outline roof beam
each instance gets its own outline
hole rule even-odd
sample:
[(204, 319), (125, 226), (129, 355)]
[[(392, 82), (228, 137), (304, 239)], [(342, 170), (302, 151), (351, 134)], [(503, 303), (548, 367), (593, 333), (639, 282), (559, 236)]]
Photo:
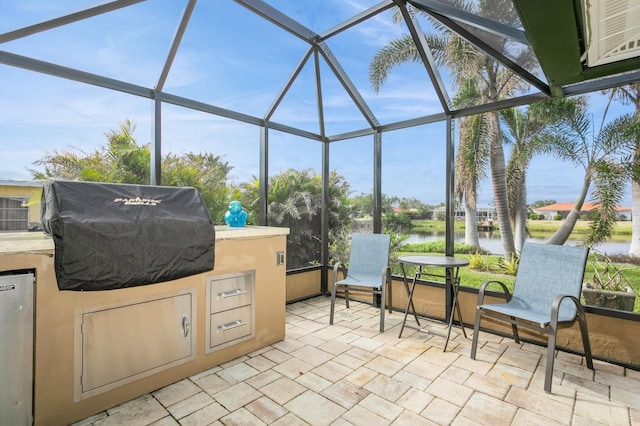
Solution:
[(166, 81), (167, 77), (184, 34), (190, 19), (197, 0), (189, 0), (175, 34), (166, 60), (156, 85), (156, 90), (162, 90)]
[(397, 130), (438, 122), (445, 121), (448, 115), (444, 113), (439, 113), (426, 116), (420, 117), (412, 119), (401, 121), (380, 126), (379, 130), (382, 132)]
[(415, 13), (411, 5), (407, 5), (399, 0), (395, 0), (397, 3), (424, 65), (433, 85), (445, 113), (449, 112), (451, 103), (448, 95), (446, 91), (446, 87), (439, 73), (435, 60), (431, 54), (431, 50), (416, 18)]
[(241, 5), (267, 20), (299, 38), (311, 44), (316, 39), (319, 37), (316, 33), (269, 5), (265, 2), (260, 0), (233, 0)]
[(320, 35), (320, 40), (323, 41), (362, 22), (394, 6), (393, 0), (386, 0), (362, 12), (326, 31)]
[(357, 107), (362, 113), (365, 119), (368, 121), (372, 128), (376, 128), (379, 124), (378, 120), (368, 106), (366, 102), (357, 89), (332, 52), (328, 45), (324, 42), (321, 42), (317, 45), (320, 52), (325, 59), (327, 63), (343, 86)]
[(529, 42), (524, 31), (514, 27), (483, 17), (435, 0), (408, 0), (409, 3), (426, 12), (431, 12), (446, 16), (457, 21), (470, 25), (474, 27), (494, 34), (499, 36), (506, 37), (524, 44), (529, 45)]
[(473, 115), (496, 111), (509, 108), (526, 105), (550, 99), (550, 96), (545, 93), (540, 92), (509, 99), (502, 100), (486, 104), (479, 105), (451, 111), (452, 118), (460, 118)]
[(640, 81), (640, 71), (635, 71), (601, 78), (587, 81), (561, 87), (565, 96), (570, 96), (588, 93), (596, 91), (609, 89), (615, 87), (623, 86), (628, 84), (637, 83)]
[(316, 90), (316, 100), (318, 119), (320, 134), (324, 141), (326, 136), (325, 132), (324, 111), (323, 95), (321, 78), (320, 63), (318, 49), (314, 49), (314, 69), (316, 84), (315, 86)]
[(153, 98), (153, 90), (149, 88), (110, 78), (47, 62), (38, 60), (4, 51), (0, 51), (0, 63), (53, 76), (114, 90), (151, 99)]
[(226, 109), (209, 104), (197, 101), (183, 97), (166, 93), (156, 93), (163, 103), (164, 102), (183, 107), (231, 119), (245, 123), (263, 127), (267, 127), (272, 130), (276, 130), (287, 133), (314, 140), (321, 141), (322, 139), (320, 135), (278, 123), (269, 121), (253, 116)]
[(3, 43), (41, 32), (75, 22), (115, 10), (139, 3), (146, 0), (114, 0), (114, 1), (79, 11), (46, 21), (26, 27), (5, 33), (0, 35), (0, 43)]
[(499, 62), (514, 73), (542, 92), (548, 94), (551, 92), (549, 86), (525, 69), (478, 37), (473, 34), (458, 23), (442, 15), (430, 12), (426, 12), (435, 19), (439, 21), (473, 45), (495, 60)]
[(267, 111), (265, 115), (265, 120), (269, 120), (273, 115), (286, 94), (293, 84), (293, 83), (300, 73), (304, 67), (313, 52), (313, 48), (310, 48), (295, 68), (283, 87), (272, 104)]
[(328, 142), (333, 142), (368, 136), (374, 134), (375, 130), (368, 128), (352, 131), (345, 133), (337, 134), (326, 138)]

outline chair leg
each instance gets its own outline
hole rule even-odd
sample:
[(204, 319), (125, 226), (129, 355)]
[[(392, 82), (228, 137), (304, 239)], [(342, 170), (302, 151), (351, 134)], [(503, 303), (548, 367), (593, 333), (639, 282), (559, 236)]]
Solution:
[(349, 288), (346, 284), (344, 287), (344, 292), (345, 302), (346, 308), (349, 308), (349, 293), (348, 295)]
[(380, 317), (380, 333), (384, 333), (384, 329), (385, 309), (386, 294), (385, 287), (384, 283), (381, 287), (381, 291), (380, 292), (381, 296)]
[(388, 304), (389, 314), (393, 313), (392, 312), (392, 288), (393, 284), (391, 276), (391, 272), (390, 268), (387, 268), (386, 280), (386, 284), (388, 289)]
[(588, 369), (594, 370), (593, 364), (590, 344), (587, 326), (585, 313), (581, 306), (578, 309), (578, 319), (581, 331), (584, 349)]
[(476, 309), (476, 315), (474, 323), (474, 329), (472, 339), (470, 358), (475, 360), (476, 356), (476, 352), (478, 340), (479, 330), (482, 312), (480, 309)]
[(557, 328), (557, 321), (555, 324), (552, 322), (550, 329), (548, 341), (547, 356), (544, 387), (545, 392), (551, 393), (552, 382), (553, 378), (553, 371), (555, 355), (556, 338)]
[[(519, 344), (520, 342), (518, 330), (516, 324), (512, 322), (512, 332), (514, 337), (515, 343)], [(513, 321), (515, 321), (515, 317), (511, 316), (510, 319)]]
[(335, 304), (336, 292), (337, 285), (334, 283), (331, 295), (330, 314), (330, 325), (333, 325), (334, 317)]

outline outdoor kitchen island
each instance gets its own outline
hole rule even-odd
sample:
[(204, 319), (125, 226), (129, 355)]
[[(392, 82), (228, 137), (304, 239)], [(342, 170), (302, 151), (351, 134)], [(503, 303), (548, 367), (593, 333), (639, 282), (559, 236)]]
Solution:
[(287, 228), (249, 226), (239, 228), (215, 227), (215, 268), (210, 271), (166, 282), (104, 291), (59, 291), (54, 270), (54, 242), (49, 236), (38, 232), (0, 234), (0, 271), (32, 271), (35, 276), (33, 372), (33, 419), (35, 425), (66, 425), (284, 339), (285, 335), (285, 315), (286, 273), (285, 259)]

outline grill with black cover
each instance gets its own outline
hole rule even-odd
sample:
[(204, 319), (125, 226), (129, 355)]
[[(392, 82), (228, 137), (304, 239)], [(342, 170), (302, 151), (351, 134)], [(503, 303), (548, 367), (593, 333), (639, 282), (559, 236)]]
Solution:
[(163, 282), (211, 270), (214, 266), (215, 231), (212, 220), (200, 194), (195, 188), (51, 180), (44, 183), (41, 207), (42, 228), (53, 237), (55, 248), (55, 272), (59, 290), (109, 290)]

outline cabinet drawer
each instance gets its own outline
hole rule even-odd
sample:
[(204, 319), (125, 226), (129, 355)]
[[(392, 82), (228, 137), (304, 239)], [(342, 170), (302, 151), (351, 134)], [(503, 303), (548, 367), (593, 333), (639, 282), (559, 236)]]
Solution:
[(210, 320), (210, 346), (211, 348), (238, 340), (252, 335), (253, 331), (252, 318), (252, 307), (250, 305), (213, 314)]
[(210, 299), (209, 301), (212, 313), (220, 312), (251, 304), (253, 299), (253, 289), (254, 271), (230, 275), (224, 275), (213, 277), (209, 277), (209, 286), (210, 290), (209, 295)]

